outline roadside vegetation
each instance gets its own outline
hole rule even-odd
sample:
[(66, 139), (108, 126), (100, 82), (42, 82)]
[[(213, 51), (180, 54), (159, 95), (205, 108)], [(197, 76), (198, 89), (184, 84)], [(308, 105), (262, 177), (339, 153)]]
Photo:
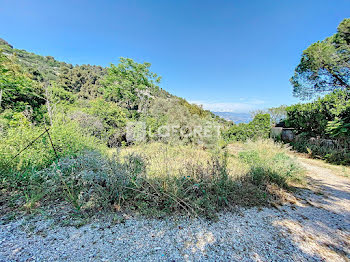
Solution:
[(302, 152), (307, 152), (311, 156), (323, 159), (333, 163), (349, 165), (350, 161), (350, 72), (349, 58), (350, 56), (350, 19), (344, 19), (339, 25), (335, 34), (323, 40), (310, 45), (303, 53), (299, 65), (296, 67), (294, 76), (291, 79), (294, 95), (303, 99), (308, 99), (327, 94), (327, 95), (310, 103), (294, 105), (286, 108), (287, 114), (286, 125), (295, 128), (298, 135), (298, 139), (293, 145), (294, 148)]
[(286, 108), (287, 117), (285, 121), (286, 126), (295, 128), (296, 135), (296, 139), (291, 143), (294, 149), (300, 152), (309, 154), (312, 157), (326, 160), (331, 163), (347, 165), (350, 165), (350, 95), (349, 91), (343, 91), (339, 90), (331, 93), (310, 103), (294, 105)]
[(272, 184), (288, 189), (289, 183), (300, 181), (302, 177), (302, 170), (296, 161), (288, 155), (286, 149), (270, 140), (259, 140), (242, 144), (242, 151), (238, 153), (225, 151), (218, 152), (210, 151), (187, 145), (175, 146), (158, 143), (152, 143), (129, 147), (107, 154), (89, 150), (83, 151), (76, 156), (71, 155), (61, 158), (44, 169), (26, 169), (22, 171), (12, 171), (2, 178), (2, 192), (17, 192), (15, 201), (20, 209), (30, 211), (51, 201), (64, 201), (71, 205), (72, 209), (87, 215), (101, 210), (112, 211), (134, 212), (159, 217), (169, 214), (188, 214), (192, 216), (204, 216), (210, 218), (214, 218), (219, 210), (230, 210), (238, 205), (248, 206), (263, 205), (268, 205), (270, 200), (270, 194), (268, 186)]
[(350, 52), (350, 19), (344, 19), (339, 25), (335, 34), (323, 40), (310, 45), (303, 53), (299, 64), (296, 68), (293, 76), (290, 80), (293, 87), (293, 92), (295, 96), (308, 102), (289, 106), (283, 106), (259, 112), (260, 114), (267, 113), (271, 116), (272, 123), (277, 123), (282, 120), (281, 126), (293, 128), (296, 136), (294, 141), (291, 144), (294, 150), (307, 154), (311, 157), (325, 160), (331, 163), (343, 165), (350, 165), (350, 66), (349, 62)]
[[(348, 18), (339, 26), (337, 35), (315, 45), (321, 45), (339, 55), (339, 61), (327, 60), (330, 64), (328, 74), (320, 65), (319, 56), (315, 56), (312, 47), (305, 52), (292, 80), (295, 88), (294, 93), (303, 97), (312, 94), (303, 88), (301, 77), (314, 82), (313, 91), (317, 91), (326, 72), (330, 82), (320, 90), (333, 92), (310, 103), (272, 109), (266, 112), (256, 112), (253, 120), (249, 123), (236, 124), (224, 120), (199, 106), (170, 94), (159, 87), (161, 78), (150, 70), (150, 63), (138, 63), (128, 58), (121, 58), (118, 64), (105, 68), (87, 65), (75, 66), (13, 48), (0, 38), (0, 162), (1, 202), (10, 208), (31, 212), (52, 203), (67, 203), (75, 213), (90, 215), (98, 211), (134, 212), (159, 217), (170, 214), (184, 214), (214, 218), (219, 210), (232, 210), (236, 205), (245, 206), (269, 205), (272, 198), (276, 197), (271, 189), (275, 187), (285, 190), (291, 190), (293, 183), (303, 183), (303, 171), (286, 146), (269, 139), (270, 127), (283, 118), (286, 126), (296, 128), (297, 140), (292, 143), (293, 148), (336, 163), (349, 164), (350, 112), (348, 78), (349, 68), (343, 64), (349, 62), (342, 57), (349, 51), (349, 23)], [(336, 146), (326, 149), (322, 143), (328, 142)], [(321, 54), (327, 58), (328, 51)]]

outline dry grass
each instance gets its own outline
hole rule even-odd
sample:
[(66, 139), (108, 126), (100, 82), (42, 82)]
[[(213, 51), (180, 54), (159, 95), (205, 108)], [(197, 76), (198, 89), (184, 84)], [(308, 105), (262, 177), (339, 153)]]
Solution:
[(127, 147), (123, 149), (119, 152), (119, 156), (123, 158), (128, 155), (132, 154), (136, 154), (141, 156), (146, 163), (146, 168), (147, 174), (149, 178), (153, 178), (167, 176), (171, 175), (177, 177), (182, 174), (186, 166), (193, 165), (200, 165), (203, 167), (207, 167), (210, 160), (210, 154), (207, 152), (197, 147), (191, 146), (185, 146), (181, 145), (175, 146), (170, 146), (166, 144), (160, 143), (152, 143), (150, 144), (145, 144), (131, 147)]
[[(199, 147), (193, 146), (187, 146), (183, 145), (173, 146), (161, 143), (152, 143), (150, 144), (145, 144), (131, 147), (127, 147), (121, 150), (117, 154), (122, 158), (131, 154), (136, 154), (141, 156), (146, 162), (146, 169), (148, 177), (151, 178), (166, 176), (176, 176), (174, 177), (182, 176), (189, 166), (196, 166), (201, 167), (204, 169), (209, 167), (213, 157), (223, 158), (224, 151), (218, 152), (214, 152), (209, 150), (205, 150)], [(239, 179), (246, 175), (249, 169), (249, 165), (243, 162), (231, 151), (227, 156), (227, 162), (226, 171), (230, 178), (235, 179)], [(109, 152), (114, 155), (117, 151), (114, 149)]]
[(296, 156), (302, 161), (313, 165), (331, 170), (333, 173), (339, 176), (342, 176), (350, 178), (350, 167), (348, 166), (339, 165), (335, 165), (328, 163), (323, 160), (318, 159), (314, 159), (306, 157), (305, 154), (303, 154), (295, 153)]
[[(268, 203), (272, 195), (269, 185), (274, 184), (285, 188), (290, 181), (294, 181), (302, 172), (295, 160), (287, 155), (287, 149), (282, 146), (271, 141), (256, 141), (237, 145), (218, 150), (206, 150), (199, 147), (179, 145), (169, 145), (161, 143), (153, 143), (123, 148), (117, 151), (110, 151), (108, 157), (95, 152), (85, 152), (77, 156), (63, 158), (49, 168), (41, 171), (31, 171), (23, 175), (12, 174), (5, 183), (25, 192), (27, 208), (35, 208), (36, 203), (42, 203), (47, 200), (60, 198), (70, 203), (77, 211), (87, 212), (105, 209), (128, 210), (159, 217), (167, 214), (186, 213), (196, 216), (200, 215), (211, 218), (215, 217), (217, 212), (224, 209), (229, 209), (237, 205), (249, 206), (264, 205)], [(239, 148), (238, 152), (233, 148)]]
[(279, 186), (288, 187), (298, 183), (302, 183), (304, 179), (304, 171), (299, 164), (297, 158), (290, 153), (290, 149), (286, 145), (266, 139), (266, 140), (249, 141), (243, 144), (242, 149), (238, 154), (239, 160), (248, 164), (250, 169), (249, 173), (258, 184), (265, 182), (278, 184)]

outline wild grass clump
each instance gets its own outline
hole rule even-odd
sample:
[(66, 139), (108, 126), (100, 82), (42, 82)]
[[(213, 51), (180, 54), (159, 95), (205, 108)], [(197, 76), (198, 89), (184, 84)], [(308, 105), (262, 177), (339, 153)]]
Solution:
[(229, 209), (236, 205), (252, 206), (268, 204), (269, 197), (266, 187), (271, 182), (285, 187), (289, 180), (294, 179), (301, 170), (296, 163), (285, 153), (284, 149), (270, 141), (256, 141), (243, 145), (243, 150), (237, 155), (230, 154), (224, 150), (220, 154), (190, 146), (179, 146), (175, 147), (160, 143), (141, 145), (121, 150), (108, 157), (96, 151), (85, 151), (77, 155), (64, 157), (47, 168), (40, 171), (32, 170), (14, 173), (3, 185), (9, 190), (20, 190), (25, 200), (24, 208), (29, 209), (53, 200), (59, 200), (69, 202), (74, 210), (80, 212), (90, 213), (101, 210), (131, 211), (158, 217), (168, 214), (181, 214), (185, 213), (195, 216), (215, 217), (217, 212), (224, 209)]
[(287, 188), (290, 183), (300, 181), (302, 180), (302, 169), (294, 158), (288, 155), (288, 149), (282, 144), (275, 143), (271, 140), (259, 140), (254, 142), (250, 141), (244, 145), (244, 150), (239, 153), (239, 159), (248, 164), (249, 166), (249, 174), (251, 177), (253, 183), (259, 185), (273, 183), (283, 187)]
[(54, 191), (57, 197), (62, 196), (73, 205), (76, 210), (83, 210), (105, 209), (122, 201), (124, 197), (125, 190), (131, 182), (133, 177), (137, 177), (143, 170), (142, 160), (136, 157), (131, 155), (122, 163), (115, 160), (109, 159), (95, 151), (88, 151), (75, 157), (70, 156), (62, 159), (57, 163), (53, 163), (51, 167), (36, 174), (42, 178), (51, 195)]
[(1, 187), (11, 191), (18, 191), (22, 192), (25, 199), (25, 207), (34, 206), (34, 203), (42, 202), (47, 202), (53, 200), (61, 200), (69, 202), (75, 211), (101, 210), (110, 208), (114, 204), (121, 203), (126, 196), (125, 192), (129, 185), (134, 183), (134, 181), (143, 170), (142, 160), (133, 155), (126, 157), (122, 163), (116, 159), (110, 159), (96, 151), (85, 151), (73, 156), (62, 157), (59, 161), (53, 163), (48, 167), (39, 171), (29, 169), (22, 171), (12, 172), (7, 178), (2, 180)]

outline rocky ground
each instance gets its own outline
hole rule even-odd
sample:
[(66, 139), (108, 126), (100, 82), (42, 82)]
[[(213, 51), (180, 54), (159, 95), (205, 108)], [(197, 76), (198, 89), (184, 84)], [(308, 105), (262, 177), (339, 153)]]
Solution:
[(8, 221), (3, 220), (0, 226), (0, 261), (191, 261), (350, 261), (350, 178), (337, 175), (330, 169), (314, 165), (308, 161), (301, 161), (308, 171), (309, 188), (300, 190), (295, 198), (287, 204), (270, 208), (262, 208), (240, 209), (232, 213), (221, 213), (217, 222), (206, 221), (201, 219), (171, 218), (160, 220), (126, 217), (115, 220), (107, 219), (89, 223), (79, 227), (65, 226), (41, 215)]

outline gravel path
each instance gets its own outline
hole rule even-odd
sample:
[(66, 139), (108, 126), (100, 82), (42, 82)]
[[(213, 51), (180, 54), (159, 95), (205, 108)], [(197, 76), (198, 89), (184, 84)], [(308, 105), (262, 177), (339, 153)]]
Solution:
[(302, 163), (309, 172), (309, 178), (314, 187), (304, 190), (289, 204), (274, 208), (260, 208), (241, 209), (234, 213), (220, 213), (219, 221), (214, 223), (198, 219), (172, 218), (161, 220), (155, 220), (126, 217), (123, 223), (112, 224), (106, 220), (88, 224), (79, 228), (68, 226), (59, 226), (49, 219), (44, 219), (39, 216), (29, 219), (23, 219), (0, 225), (0, 261), (338, 261), (350, 261), (350, 179), (334, 175), (330, 170), (306, 163)]

